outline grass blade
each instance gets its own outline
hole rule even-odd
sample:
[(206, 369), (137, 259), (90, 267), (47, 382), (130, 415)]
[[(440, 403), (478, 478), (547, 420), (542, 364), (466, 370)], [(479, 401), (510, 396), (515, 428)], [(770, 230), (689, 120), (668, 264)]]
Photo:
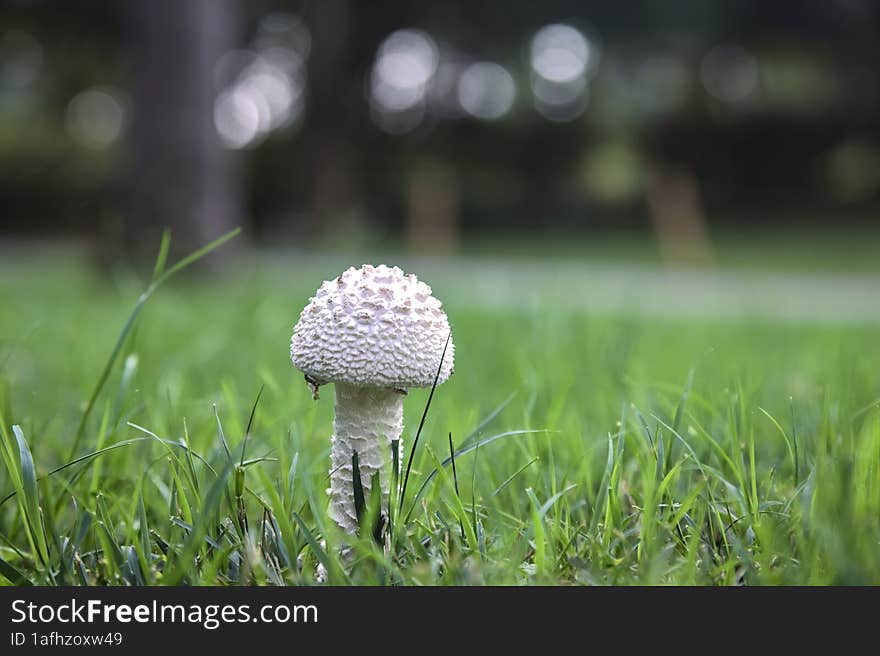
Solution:
[(611, 480), (612, 471), (614, 466), (614, 448), (611, 436), (609, 434), (608, 441), (608, 449), (605, 469), (604, 469), (597, 496), (593, 509), (589, 530), (590, 535), (595, 533), (597, 527), (601, 516), (605, 514), (605, 508), (608, 497)]
[(800, 479), (799, 472), (799, 465), (800, 459), (798, 453), (798, 440), (793, 398), (790, 397), (790, 410), (792, 425), (792, 432), (793, 454), (795, 478), (795, 484), (797, 485)]
[(171, 233), (170, 229), (166, 228), (163, 231), (159, 249), (153, 271), (152, 280), (154, 281), (161, 277), (164, 272), (170, 248), (171, 238)]
[(228, 459), (232, 458), (231, 452), (227, 442), (218, 411), (216, 403), (213, 404), (213, 410), (217, 426), (217, 433), (222, 445)]
[[(166, 281), (177, 273), (218, 248), (239, 234), (242, 229), (236, 228), (179, 261), (170, 269), (165, 271), (155, 278), (138, 299), (133, 309), (129, 315), (120, 333), (87, 403), (74, 437), (70, 452), (70, 459), (76, 454), (83, 436), (88, 419), (100, 394), (103, 389), (122, 350), (128, 336), (145, 304), (156, 290)], [(159, 266), (162, 256), (162, 246), (160, 251), (154, 271), (164, 268), (164, 263)]]
[(294, 511), (292, 514), (294, 520), (305, 538), (307, 543), (317, 559), (324, 567), (328, 575), (328, 579), (332, 582), (336, 577), (342, 574), (336, 564), (334, 559), (331, 559), (327, 552), (321, 545), (300, 515)]
[(0, 557), (0, 573), (7, 578), (12, 585), (25, 586), (29, 586), (34, 585), (27, 579), (28, 578)]
[(542, 504), (538, 510), (538, 517), (542, 520), (559, 499), (560, 499), (567, 493), (577, 487), (577, 483), (569, 485), (549, 498), (544, 504)]
[(398, 492), (400, 464), (399, 451), (400, 439), (391, 440), (392, 459), (392, 463), (388, 512), (389, 531), (393, 537), (394, 522), (395, 516), (394, 512), (396, 504), (395, 502)]
[[(470, 444), (458, 450), (454, 455), (458, 457), (474, 451), (479, 448), (501, 439), (513, 436), (528, 434), (545, 433), (551, 433), (558, 432), (544, 429), (520, 429), (496, 434)], [(424, 491), (437, 475), (440, 469), (435, 468), (427, 476), (418, 489), (410, 506), (409, 510), (405, 516), (404, 523), (408, 522), (417, 503)], [(452, 458), (447, 458), (440, 463), (440, 467), (445, 467), (451, 464)]]
[[(461, 499), (460, 489), (458, 482), (457, 471), (455, 463), (455, 454), (451, 431), (448, 434), (448, 443), (452, 468), (454, 488), (456, 496)], [(462, 539), (465, 540), (465, 529), (461, 518), (459, 517), (460, 530)]]
[(29, 580), (17, 569), (2, 558), (0, 558), (0, 574), (7, 578), (13, 585), (20, 586), (31, 586), (34, 584)]
[(203, 545), (204, 540), (208, 535), (208, 531), (218, 511), (226, 490), (227, 482), (232, 470), (232, 463), (227, 463), (212, 485), (200, 509), (192, 530), (184, 547), (180, 552), (176, 560), (175, 566), (169, 574), (163, 577), (162, 585), (177, 585), (186, 577), (191, 576), (194, 558)]
[(495, 497), (503, 490), (518, 476), (522, 473), (530, 466), (539, 460), (539, 456), (535, 456), (519, 469), (506, 479), (492, 492), (491, 497)]
[(35, 467), (32, 455), (20, 425), (13, 425), (13, 430), (18, 446), (20, 463), (21, 491), (24, 497), (22, 503), (28, 526), (28, 532), (37, 550), (38, 555), (43, 565), (47, 567), (49, 560), (48, 547), (42, 527), (39, 496)]
[(680, 424), (692, 386), (695, 370), (691, 369), (688, 374), (687, 379), (678, 403), (674, 416), (672, 425), (674, 430), (678, 432)]
[(480, 422), (464, 439), (459, 446), (460, 448), (469, 444), (490, 424), (502, 413), (517, 395), (517, 391), (514, 391)]
[(148, 523), (143, 498), (143, 492), (142, 490), (138, 497), (138, 506), (137, 510), (138, 514), (140, 547), (145, 558), (149, 557), (150, 551), (150, 537)]
[(359, 456), (357, 451), (353, 451), (351, 459), (352, 467), (352, 480), (356, 518), (359, 526), (361, 526), (364, 519), (365, 506), (366, 506), (363, 487), (360, 475), (359, 462)]
[(792, 442), (789, 438), (785, 431), (779, 423), (767, 410), (762, 407), (758, 406), (758, 411), (765, 415), (773, 424), (784, 440), (792, 462), (795, 474), (795, 485), (798, 485), (798, 470), (796, 450)]
[(261, 385), (251, 410), (245, 433), (242, 449), (240, 466), (244, 465), (245, 452), (248, 438), (250, 434), (256, 411), (265, 386), (266, 385)]
[(451, 331), (447, 336), (440, 360), (428, 398), (419, 424), (408, 459), (403, 486), (401, 492), (399, 509), (402, 509), (412, 464), (418, 443), (435, 390), (437, 386), (443, 363), (451, 336)]

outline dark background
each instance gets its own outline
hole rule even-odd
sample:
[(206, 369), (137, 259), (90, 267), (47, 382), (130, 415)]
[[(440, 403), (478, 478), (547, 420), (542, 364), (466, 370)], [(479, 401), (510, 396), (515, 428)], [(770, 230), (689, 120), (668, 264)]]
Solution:
[(751, 229), (832, 230), (876, 225), (880, 186), (880, 4), (866, 0), (767, 3), (758, 0), (582, 2), (412, 2), (179, 0), (175, 2), (7, 0), (0, 5), (0, 238), (83, 238), (108, 259), (154, 252), (160, 228), (171, 226), (177, 248), (185, 251), (241, 224), (251, 244), (305, 247), (382, 242), (420, 251), (455, 252), (471, 237), (629, 233), (652, 235), (671, 259), (701, 261), (711, 234)]

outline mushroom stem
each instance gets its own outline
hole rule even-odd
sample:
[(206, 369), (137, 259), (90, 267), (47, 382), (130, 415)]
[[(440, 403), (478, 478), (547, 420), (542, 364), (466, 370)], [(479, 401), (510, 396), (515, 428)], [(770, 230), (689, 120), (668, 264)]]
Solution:
[(389, 388), (361, 387), (335, 382), (335, 409), (334, 434), (331, 440), (330, 501), (329, 515), (341, 528), (350, 534), (357, 534), (358, 524), (355, 506), (352, 471), (352, 454), (357, 451), (361, 480), (365, 497), (369, 498), (373, 475), (378, 471), (382, 488), (382, 508), (387, 514), (391, 476), (392, 440), (400, 440), (403, 423), (403, 397), (400, 392)]

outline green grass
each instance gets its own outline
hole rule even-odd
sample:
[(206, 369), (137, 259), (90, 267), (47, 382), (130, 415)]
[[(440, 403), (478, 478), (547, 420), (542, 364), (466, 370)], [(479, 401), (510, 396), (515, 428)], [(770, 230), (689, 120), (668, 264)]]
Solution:
[[(878, 272), (880, 265), (877, 256), (880, 233), (871, 216), (865, 227), (838, 230), (801, 228), (792, 231), (791, 225), (801, 223), (802, 217), (795, 217), (791, 222), (769, 227), (758, 221), (751, 228), (736, 220), (710, 231), (707, 260), (734, 272), (755, 269), (794, 272), (832, 271), (851, 273)], [(663, 253), (653, 232), (644, 231), (596, 233), (587, 225), (568, 233), (551, 231), (518, 233), (497, 230), (465, 235), (457, 249), (468, 256), (498, 258), (515, 263), (549, 259), (563, 263), (589, 261), (651, 265), (664, 263)], [(374, 254), (397, 253), (407, 244), (386, 235), (376, 236), (365, 235), (365, 240), (340, 245), (336, 240), (323, 244), (330, 255), (338, 255), (341, 251), (356, 260), (368, 252)], [(833, 225), (833, 219), (823, 215), (817, 225)]]
[[(675, 318), (619, 313), (592, 316), (553, 302), (524, 309), (459, 306), (458, 291), (433, 270), (430, 282), (443, 301), (455, 333), (456, 374), (435, 392), (414, 459), (404, 504), (384, 549), (368, 536), (355, 541), (351, 559), (338, 557), (342, 539), (325, 516), (333, 392), (316, 402), (287, 356), (291, 330), (308, 297), (336, 266), (252, 258), (219, 275), (171, 279), (144, 304), (89, 412), (89, 401), (125, 324), (148, 282), (126, 272), (103, 278), (73, 257), (5, 257), (0, 276), (0, 581), (23, 584), (309, 584), (323, 561), (332, 584), (880, 584), (880, 326)], [(430, 390), (412, 390), (405, 403), (404, 466)]]

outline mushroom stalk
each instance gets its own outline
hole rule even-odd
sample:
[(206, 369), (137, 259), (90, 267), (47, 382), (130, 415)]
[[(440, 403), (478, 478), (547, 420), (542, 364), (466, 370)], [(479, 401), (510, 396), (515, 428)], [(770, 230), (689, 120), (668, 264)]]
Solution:
[(361, 478), (365, 499), (369, 499), (373, 476), (378, 471), (382, 492), (382, 510), (387, 513), (388, 509), (392, 462), (392, 441), (400, 440), (403, 423), (403, 395), (400, 390), (376, 387), (360, 387), (344, 383), (335, 382), (335, 407), (334, 434), (331, 439), (330, 502), (329, 515), (341, 528), (350, 534), (355, 534), (359, 528), (355, 506), (352, 467), (352, 454), (357, 451)]

